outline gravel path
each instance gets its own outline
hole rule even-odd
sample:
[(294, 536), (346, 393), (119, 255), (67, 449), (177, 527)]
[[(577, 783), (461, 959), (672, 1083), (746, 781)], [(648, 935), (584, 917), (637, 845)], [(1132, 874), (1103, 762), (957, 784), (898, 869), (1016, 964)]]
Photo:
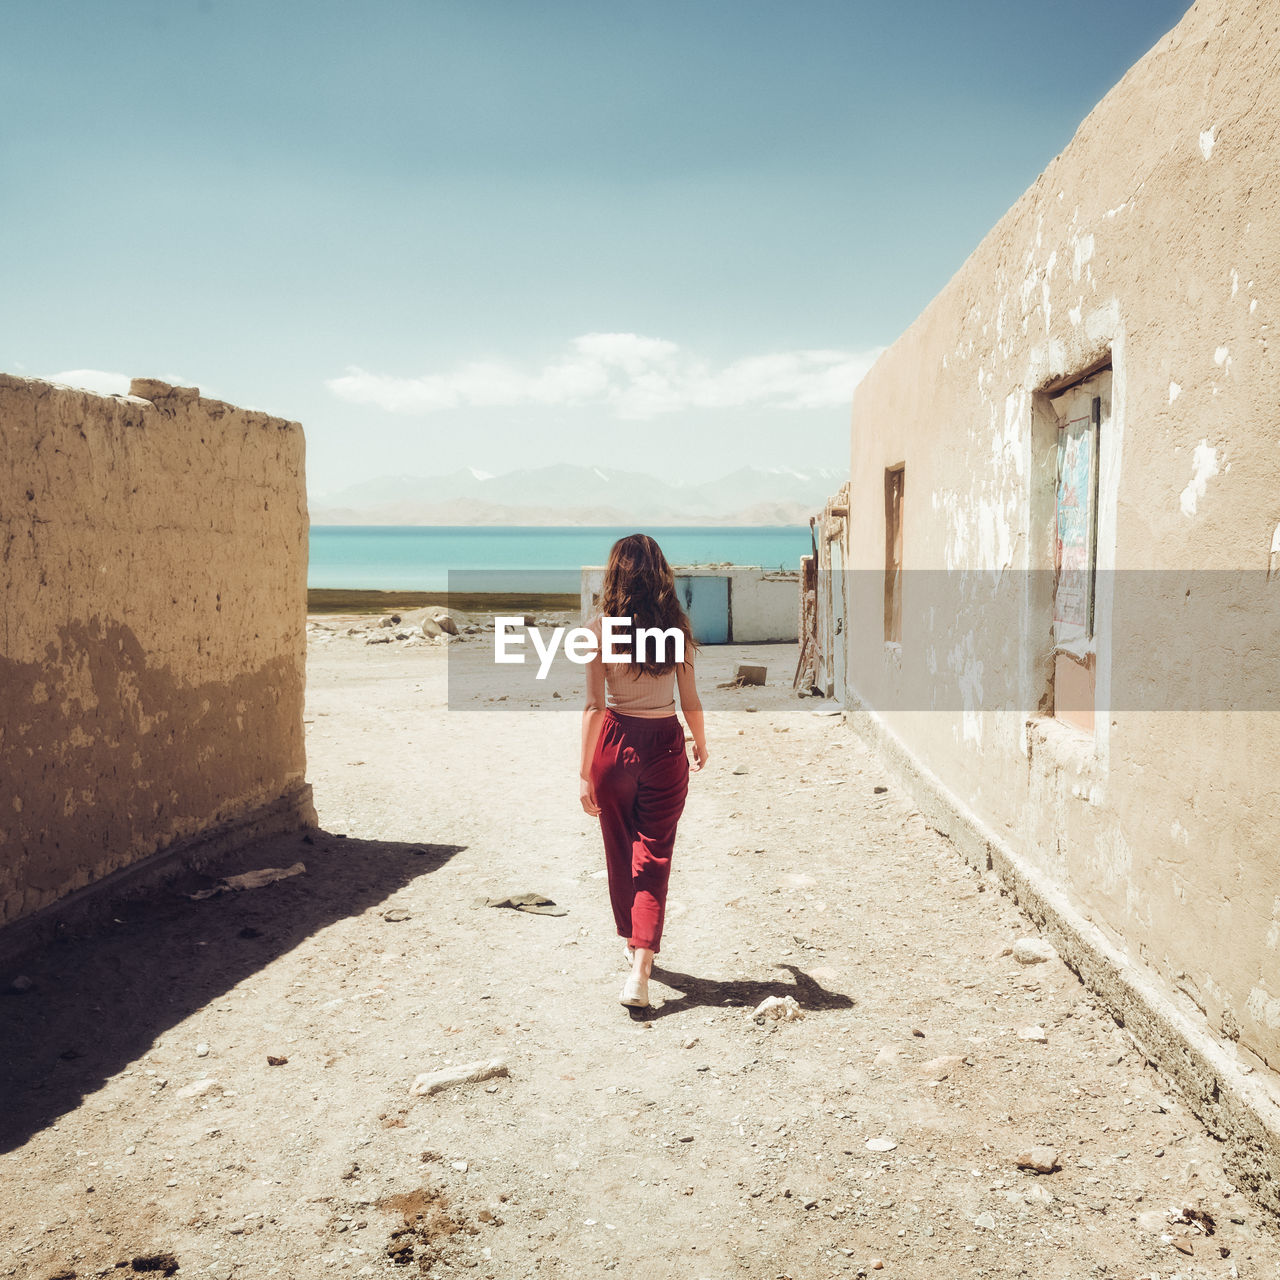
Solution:
[[(667, 932), (648, 1014), (621, 1008), (622, 952), (609, 920), (598, 832), (576, 804), (577, 690), (523, 713), (477, 697), (473, 709), (444, 710), (446, 649), (418, 642), (371, 647), (337, 632), (315, 632), (309, 673), (310, 767), (324, 832), (246, 850), (233, 870), (305, 863), (306, 872), (261, 889), (192, 901), (177, 893), (127, 909), (106, 934), (67, 941), (24, 963), (30, 990), (1, 998), (0, 1276), (159, 1274), (224, 1277), (461, 1274), (489, 1277), (828, 1277), (1277, 1277), (1280, 1239), (1222, 1174), (1215, 1144), (1057, 959), (1024, 965), (1009, 951), (1029, 927), (991, 882), (967, 868), (843, 725), (790, 694), (795, 646), (708, 650), (702, 665), (713, 763), (693, 783), (676, 850)], [(500, 1058), (509, 1073), (420, 1097), (409, 1092), (417, 1075)], [(476, 904), (522, 891), (547, 895), (568, 913), (554, 917)], [(766, 689), (712, 689), (744, 658), (769, 664)], [(793, 997), (803, 1018), (757, 1021), (754, 1008), (770, 996)], [(1055, 1172), (1021, 1170), (1016, 1159), (1036, 1146)]]

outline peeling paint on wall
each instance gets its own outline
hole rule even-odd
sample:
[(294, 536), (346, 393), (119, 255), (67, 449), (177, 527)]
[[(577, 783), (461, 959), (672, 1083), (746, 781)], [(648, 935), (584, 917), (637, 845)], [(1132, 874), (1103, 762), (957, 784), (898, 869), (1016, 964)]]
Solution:
[(1203, 439), (1193, 453), (1192, 464), (1193, 468), (1192, 477), (1181, 493), (1180, 504), (1183, 514), (1188, 517), (1194, 517), (1197, 513), (1199, 501), (1205, 496), (1209, 479), (1220, 474), (1217, 450)]
[(1251, 1015), (1259, 1022), (1271, 1029), (1280, 1028), (1280, 998), (1271, 996), (1263, 987), (1256, 985), (1251, 989), (1246, 1002), (1246, 1007)]
[(1092, 232), (1078, 237), (1074, 240), (1073, 264), (1072, 273), (1074, 281), (1079, 282), (1086, 267), (1090, 262), (1094, 254), (1095, 240)]
[(1272, 914), (1272, 919), (1266, 937), (1266, 946), (1274, 951), (1280, 944), (1280, 895), (1273, 899)]
[[(910, 329), (883, 356), (854, 393), (849, 548), (855, 570), (883, 568), (883, 470), (905, 459), (920, 485), (906, 515), (906, 568), (953, 570), (960, 603), (932, 618), (906, 601), (897, 673), (933, 675), (935, 713), (914, 716), (875, 701), (871, 675), (887, 669), (880, 635), (851, 639), (850, 677), (856, 693), (865, 670), (869, 708), (937, 783), (1011, 844), (1160, 985), (1191, 971), (1211, 1029), (1237, 1024), (1241, 1045), (1280, 1069), (1280, 1043), (1269, 979), (1280, 949), (1280, 926), (1264, 905), (1276, 893), (1280, 819), (1272, 802), (1280, 764), (1280, 734), (1268, 716), (1202, 716), (1187, 709), (1208, 670), (1267, 665), (1266, 649), (1221, 647), (1216, 634), (1194, 655), (1185, 638), (1194, 607), (1159, 622), (1145, 606), (1138, 571), (1255, 570), (1270, 541), (1268, 601), (1280, 601), (1280, 429), (1274, 390), (1280, 383), (1280, 348), (1257, 303), (1280, 293), (1280, 205), (1269, 198), (1267, 161), (1280, 134), (1279, 8), (1199, 0), (1165, 46), (1108, 96)], [(1111, 419), (1099, 429), (1096, 719), (1091, 733), (1052, 720), (1056, 659), (1035, 574), (1014, 608), (993, 608), (992, 574), (1053, 566), (1054, 434), (1042, 401), (1110, 360), (1114, 371)], [(1148, 715), (1123, 704), (1135, 680), (1146, 681), (1168, 708)], [(1171, 147), (1166, 121), (1190, 120)], [(1189, 578), (1192, 606), (1212, 583)], [(1215, 120), (1234, 122), (1222, 138)]]

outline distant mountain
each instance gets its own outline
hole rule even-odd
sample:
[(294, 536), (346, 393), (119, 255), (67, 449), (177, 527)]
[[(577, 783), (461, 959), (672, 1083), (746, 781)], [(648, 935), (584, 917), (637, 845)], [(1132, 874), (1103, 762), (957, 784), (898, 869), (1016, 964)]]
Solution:
[(502, 524), (555, 525), (792, 524), (806, 521), (847, 478), (833, 467), (804, 471), (743, 467), (718, 480), (694, 484), (668, 481), (652, 475), (565, 463), (492, 475), (471, 467), (434, 477), (387, 476), (311, 497), (311, 519), (314, 524), (485, 525)]

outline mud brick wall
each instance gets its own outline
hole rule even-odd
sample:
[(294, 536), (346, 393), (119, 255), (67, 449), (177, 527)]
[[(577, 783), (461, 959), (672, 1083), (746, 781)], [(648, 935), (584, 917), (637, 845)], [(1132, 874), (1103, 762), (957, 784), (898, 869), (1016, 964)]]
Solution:
[(304, 482), (304, 439), (300, 425), (200, 397), (197, 390), (137, 379), (129, 396), (105, 396), (0, 374), (0, 926), (9, 925), (115, 873), (213, 837), (240, 839), (314, 819), (304, 775), (305, 588), (308, 526)]

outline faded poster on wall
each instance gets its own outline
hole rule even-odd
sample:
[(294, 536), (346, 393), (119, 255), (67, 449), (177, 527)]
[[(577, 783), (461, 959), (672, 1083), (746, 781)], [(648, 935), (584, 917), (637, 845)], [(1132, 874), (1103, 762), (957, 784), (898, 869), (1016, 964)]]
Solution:
[(1095, 451), (1091, 417), (1083, 416), (1069, 421), (1060, 429), (1057, 507), (1057, 580), (1054, 598), (1054, 628), (1056, 644), (1069, 644), (1087, 639), (1091, 630), (1092, 548)]

